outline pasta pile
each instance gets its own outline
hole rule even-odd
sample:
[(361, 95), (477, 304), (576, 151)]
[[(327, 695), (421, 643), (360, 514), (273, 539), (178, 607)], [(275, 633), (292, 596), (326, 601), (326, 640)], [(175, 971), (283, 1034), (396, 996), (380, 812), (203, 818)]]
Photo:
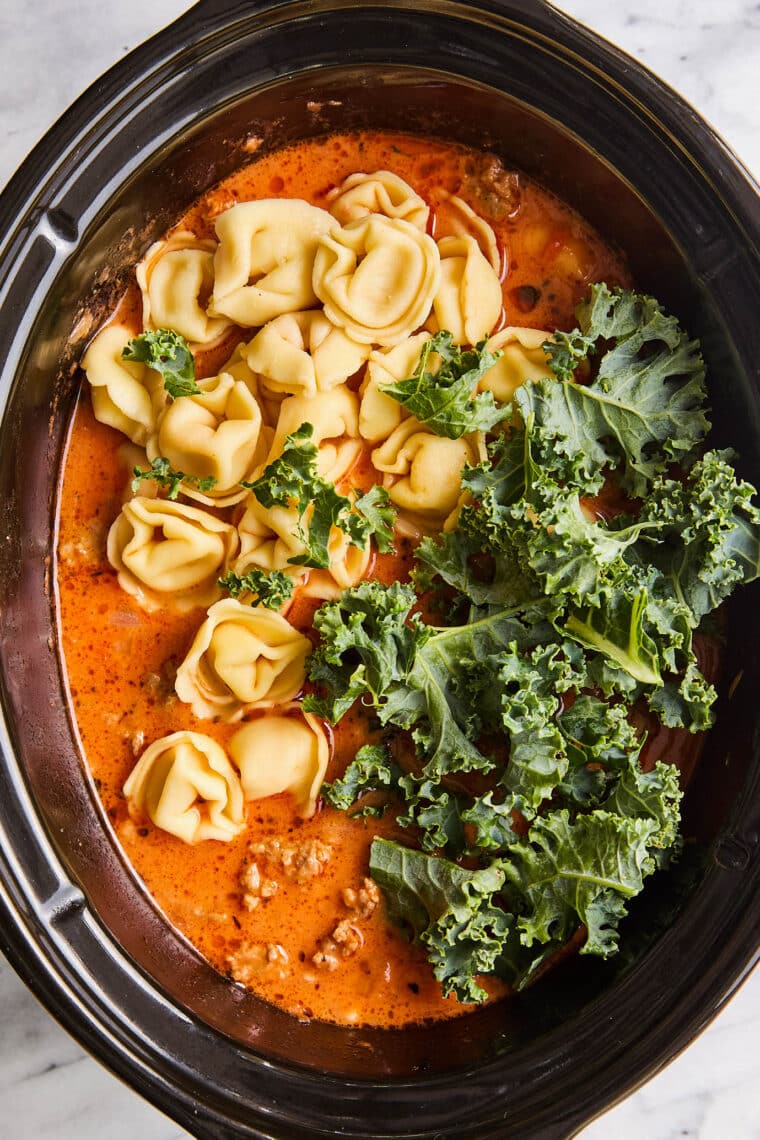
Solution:
[(542, 345), (548, 334), (538, 329), (506, 328), (492, 335), (502, 316), (499, 249), (492, 228), (461, 199), (448, 196), (444, 234), (429, 236), (429, 205), (404, 181), (390, 171), (351, 174), (328, 198), (329, 211), (292, 198), (237, 203), (216, 218), (217, 243), (181, 230), (152, 247), (137, 269), (144, 330), (172, 329), (196, 351), (223, 344), (236, 327), (247, 331), (217, 375), (198, 381), (195, 394), (170, 397), (159, 371), (122, 355), (135, 330), (113, 323), (98, 333), (83, 358), (96, 418), (122, 432), (151, 463), (162, 459), (183, 475), (179, 498), (162, 497), (153, 483), (130, 493), (108, 534), (107, 555), (121, 586), (145, 610), (202, 608), (207, 612), (176, 677), (176, 694), (198, 718), (242, 723), (225, 749), (201, 732), (177, 732), (149, 745), (124, 786), (131, 810), (188, 843), (235, 838), (245, 827), (245, 801), (289, 791), (301, 816), (313, 814), (330, 753), (325, 729), (298, 704), (311, 642), (288, 622), (286, 601), (278, 612), (225, 596), (219, 578), (256, 571), (282, 573), (310, 597), (334, 598), (369, 574), (372, 556), (334, 525), (327, 544), (329, 566), (314, 570), (299, 564), (311, 518), (285, 506), (265, 506), (246, 486), (282, 453), (289, 436), (309, 423), (321, 478), (339, 487), (365, 454), (398, 512), (397, 528), (411, 535), (434, 534), (455, 524), (463, 467), (486, 457), (482, 431), (451, 439), (436, 434), (381, 388), (411, 376), (425, 345), (439, 330), (449, 330), (456, 346), (485, 341), (500, 356), (477, 384), (501, 403), (524, 381), (552, 375)]

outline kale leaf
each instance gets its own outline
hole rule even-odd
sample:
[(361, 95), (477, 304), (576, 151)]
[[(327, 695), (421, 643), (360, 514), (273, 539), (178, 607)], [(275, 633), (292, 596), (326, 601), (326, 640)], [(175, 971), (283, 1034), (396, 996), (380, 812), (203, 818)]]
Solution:
[(242, 576), (230, 571), (218, 580), (218, 585), (232, 597), (236, 599), (246, 595), (251, 595), (250, 605), (255, 606), (260, 605), (270, 609), (280, 609), (292, 595), (294, 584), (293, 578), (281, 571), (274, 570), (269, 572), (253, 567)]
[(527, 947), (568, 941), (582, 922), (588, 931), (580, 953), (608, 956), (617, 950), (617, 928), (626, 911), (626, 901), (643, 890), (643, 880), (656, 869), (656, 862), (649, 850), (659, 832), (658, 820), (651, 818), (625, 818), (603, 810), (577, 815), (574, 819), (563, 809), (538, 818), (533, 822), (527, 840), (510, 847), (508, 855), (501, 863), (518, 921), (521, 943)]
[(409, 931), (412, 937), (426, 947), (434, 974), (441, 984), (444, 995), (454, 994), (460, 1002), (475, 1003), (483, 1000), (488, 994), (477, 980), (477, 974), (493, 973), (497, 958), (502, 954), (514, 919), (493, 900), (503, 883), (505, 874), (495, 865), (474, 871), (465, 869), (450, 861), (407, 848), (377, 837), (372, 844), (370, 856), (370, 874), (384, 890), (389, 918)]
[[(468, 432), (489, 430), (507, 417), (504, 407), (497, 405), (491, 392), (472, 394), (478, 382), (497, 361), (501, 353), (491, 353), (483, 340), (475, 348), (467, 349), (454, 345), (451, 333), (443, 329), (426, 342), (412, 377), (393, 384), (382, 385), (380, 390), (396, 400), (437, 435), (456, 440)], [(429, 368), (431, 355), (437, 357), (437, 367)]]
[(333, 484), (319, 475), (317, 466), (318, 448), (312, 441), (313, 425), (305, 423), (286, 437), (281, 455), (266, 466), (262, 474), (254, 481), (241, 483), (267, 509), (277, 506), (294, 509), (298, 516), (299, 537), (306, 548), (305, 552), (288, 560), (292, 564), (324, 569), (330, 566), (329, 538), (334, 527), (340, 528), (354, 546), (365, 550), (371, 534), (376, 533), (379, 547), (387, 550), (392, 540), (393, 512), (386, 492), (378, 487), (360, 498), (357, 503), (337, 492)]
[(160, 373), (163, 379), (165, 389), (172, 399), (200, 394), (201, 390), (196, 384), (194, 359), (188, 343), (182, 335), (169, 328), (161, 328), (154, 331), (147, 331), (130, 340), (123, 350), (122, 355), (123, 359), (144, 364)]
[(215, 476), (199, 477), (180, 471), (175, 471), (171, 466), (168, 459), (161, 457), (157, 457), (152, 462), (149, 469), (141, 469), (135, 465), (133, 469), (133, 478), (131, 482), (131, 489), (133, 493), (137, 493), (143, 480), (152, 480), (159, 486), (167, 488), (167, 499), (176, 500), (180, 491), (183, 483), (195, 486), (201, 492), (207, 492), (215, 486), (217, 481)]
[(395, 683), (403, 681), (409, 672), (417, 647), (431, 632), (410, 612), (417, 600), (412, 588), (396, 582), (386, 587), (375, 581), (365, 581), (343, 592), (338, 601), (326, 603), (315, 613), (314, 626), (320, 636), (320, 645), (308, 658), (308, 675), (322, 690), (323, 696), (307, 696), (303, 706), (335, 724), (357, 698), (368, 696), (378, 708)]
[[(402, 775), (402, 771), (388, 756), (384, 747), (376, 745), (364, 745), (357, 752), (355, 757), (348, 765), (342, 777), (332, 783), (328, 782), (323, 783), (320, 794), (326, 801), (339, 810), (348, 811), (369, 791), (393, 791)], [(373, 804), (359, 804), (358, 809), (351, 813), (361, 817), (382, 815), (385, 805), (380, 806)]]
[(672, 598), (687, 605), (696, 622), (719, 605), (739, 583), (752, 581), (760, 575), (760, 509), (751, 501), (755, 491), (751, 485), (739, 480), (731, 463), (732, 452), (708, 451), (694, 464), (684, 481), (662, 478), (656, 480), (643, 506), (641, 520), (644, 528), (651, 524), (657, 527), (659, 542), (639, 545), (640, 553), (661, 570)]
[[(519, 387), (515, 394), (515, 403), (525, 421), (534, 416), (540, 463), (569, 483), (589, 489), (600, 486), (603, 469), (613, 467), (622, 486), (631, 496), (643, 496), (654, 478), (673, 462), (689, 462), (710, 427), (705, 412), (704, 366), (697, 341), (691, 341), (674, 318), (666, 315), (654, 298), (594, 284), (589, 301), (578, 308), (579, 330), (569, 334), (558, 333), (546, 346), (559, 381), (543, 380)], [(609, 344), (600, 357), (596, 377), (587, 385), (568, 379), (569, 369), (601, 345)]]

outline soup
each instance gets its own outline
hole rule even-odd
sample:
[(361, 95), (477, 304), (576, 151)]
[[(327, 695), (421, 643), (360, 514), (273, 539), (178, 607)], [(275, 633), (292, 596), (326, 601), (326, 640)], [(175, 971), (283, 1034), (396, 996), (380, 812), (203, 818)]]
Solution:
[[(83, 357), (87, 377), (72, 422), (61, 486), (57, 575), (61, 643), (83, 755), (114, 830), (130, 862), (165, 915), (219, 971), (300, 1018), (386, 1026), (459, 1016), (480, 1000), (501, 999), (569, 950), (613, 953), (624, 904), (673, 847), (674, 764), (688, 780), (707, 721), (715, 643), (692, 631), (728, 590), (699, 567), (699, 587), (648, 554), (647, 541), (706, 543), (692, 510), (712, 478), (730, 484), (724, 459), (697, 460), (706, 428), (696, 347), (633, 294), (624, 261), (570, 207), (493, 157), (435, 140), (372, 132), (311, 140), (257, 159), (205, 195), (137, 267), (136, 280)], [(630, 388), (648, 414), (652, 369), (674, 400), (632, 450), (604, 442), (629, 438), (614, 420), (573, 453), (568, 434), (529, 436), (555, 389), (585, 400), (611, 383), (604, 371), (615, 352), (637, 362)], [(529, 870), (565, 829), (580, 865), (562, 870), (562, 884), (589, 874), (583, 853), (602, 817), (613, 818), (628, 867), (614, 891), (595, 868), (596, 891), (573, 909), (560, 888), (544, 921)], [(724, 547), (756, 533), (757, 520), (734, 482), (721, 522)], [(477, 638), (468, 670), (459, 649), (446, 661), (441, 638), (464, 629)], [(503, 484), (523, 431), (522, 497), (503, 499)], [(520, 536), (520, 555), (472, 536), (493, 532), (493, 517)], [(455, 680), (427, 687), (414, 676), (431, 662), (431, 644)], [(395, 677), (372, 677), (391, 626)], [(637, 575), (633, 593), (611, 596), (610, 569)], [(576, 336), (576, 306), (604, 281)], [(516, 968), (510, 962), (532, 940), (540, 950)], [(647, 794), (671, 814), (659, 830)], [(552, 452), (569, 459), (546, 485)], [(691, 478), (693, 498), (672, 506)], [(548, 600), (573, 595), (563, 611)], [(494, 712), (487, 689), (504, 699)]]

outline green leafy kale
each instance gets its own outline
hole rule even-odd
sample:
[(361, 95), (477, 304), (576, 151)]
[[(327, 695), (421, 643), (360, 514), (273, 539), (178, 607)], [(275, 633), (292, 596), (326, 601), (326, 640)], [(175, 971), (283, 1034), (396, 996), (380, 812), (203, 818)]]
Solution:
[(739, 480), (731, 464), (732, 452), (709, 451), (694, 464), (685, 480), (658, 478), (652, 487), (643, 506), (641, 520), (645, 527), (651, 524), (657, 527), (658, 542), (640, 550), (662, 572), (668, 592), (690, 610), (696, 621), (717, 607), (739, 583), (752, 581), (760, 575), (760, 509), (751, 501), (755, 491), (751, 485)]
[(282, 572), (275, 570), (267, 572), (254, 567), (242, 576), (230, 571), (218, 580), (219, 586), (236, 599), (247, 595), (251, 596), (250, 605), (255, 606), (260, 605), (270, 609), (280, 609), (292, 595), (294, 584), (293, 578)]
[[(397, 787), (402, 771), (388, 756), (384, 747), (376, 745), (365, 745), (358, 750), (354, 759), (347, 767), (342, 777), (332, 783), (326, 782), (322, 784), (321, 795), (326, 801), (339, 810), (348, 811), (368, 792), (381, 791), (388, 792)], [(385, 805), (379, 806), (375, 803), (359, 804), (357, 809), (351, 813), (362, 817), (382, 815)]]
[(376, 582), (364, 582), (343, 592), (340, 600), (323, 605), (314, 618), (322, 642), (309, 659), (308, 674), (324, 695), (307, 698), (309, 709), (335, 723), (358, 697), (373, 703), (382, 723), (410, 729), (425, 763), (425, 774), (434, 778), (451, 771), (491, 770), (494, 761), (472, 741), (473, 723), (468, 689), (481, 661), (514, 642), (521, 644), (532, 639), (532, 630), (508, 611), (501, 611), (461, 627), (436, 629), (424, 625), (418, 617), (409, 614), (417, 599), (412, 588), (396, 583), (387, 588)]
[(201, 390), (196, 384), (194, 359), (188, 343), (185, 338), (173, 330), (166, 328), (161, 328), (154, 331), (147, 331), (130, 340), (121, 354), (125, 360), (142, 363), (160, 373), (163, 379), (165, 389), (172, 398), (176, 398), (200, 394)]
[(660, 821), (650, 818), (624, 818), (602, 810), (579, 814), (573, 819), (566, 808), (535, 819), (525, 842), (512, 845), (508, 857), (501, 861), (523, 945), (562, 943), (570, 938), (582, 922), (588, 932), (580, 952), (606, 957), (617, 950), (617, 928), (626, 911), (626, 901), (643, 890), (643, 879), (656, 870), (656, 861), (650, 852)]
[(321, 638), (320, 646), (309, 656), (308, 675), (324, 691), (322, 697), (308, 696), (303, 704), (306, 709), (336, 724), (357, 698), (368, 696), (377, 707), (395, 683), (403, 680), (410, 669), (418, 643), (431, 635), (418, 618), (408, 616), (417, 599), (412, 588), (396, 582), (386, 588), (376, 581), (364, 581), (343, 592), (339, 601), (326, 603), (315, 613), (314, 626)]
[(464, 825), (466, 809), (470, 798), (447, 787), (438, 777), (416, 776), (410, 772), (400, 776), (398, 784), (405, 801), (405, 811), (397, 816), (397, 824), (418, 829), (420, 846), (427, 851), (446, 850), (455, 855), (463, 854), (467, 847)]
[(371, 846), (370, 871), (373, 879), (384, 889), (390, 919), (407, 929), (413, 938), (426, 947), (432, 967), (445, 995), (454, 994), (460, 1002), (480, 1002), (488, 995), (475, 975), (492, 973), (512, 927), (513, 918), (493, 901), (504, 880), (504, 873), (496, 865), (471, 872), (451, 862), (376, 837)]
[[(318, 692), (306, 704), (335, 723), (357, 698), (374, 709), (381, 726), (410, 731), (417, 751), (401, 771), (378, 758), (349, 769), (335, 803), (350, 808), (365, 787), (386, 787), (402, 803), (396, 819), (421, 851), (378, 839), (372, 847), (371, 872), (385, 892), (389, 914), (425, 947), (444, 991), (470, 1002), (484, 997), (479, 974), (493, 973), (519, 988), (529, 983), (564, 942), (585, 929), (582, 952), (606, 957), (616, 951), (628, 900), (680, 850), (678, 769), (662, 762), (644, 773), (638, 759), (645, 738), (635, 726), (645, 706), (667, 726), (703, 731), (711, 722), (715, 691), (700, 670), (691, 640), (701, 621), (739, 584), (760, 577), (760, 509), (753, 502), (754, 489), (737, 478), (728, 452), (698, 452), (707, 430), (703, 367), (698, 348), (652, 298), (595, 285), (578, 314), (579, 327), (546, 343), (556, 378), (525, 385), (514, 396), (519, 419), (489, 442), (486, 462), (464, 469), (457, 528), (419, 543), (414, 586), (446, 601), (450, 626), (430, 626), (415, 613), (416, 595), (409, 586), (364, 583), (322, 607), (314, 621), (321, 640), (307, 667)], [(476, 380), (452, 380), (452, 416), (425, 356), (412, 381), (403, 381), (404, 404), (422, 419), (472, 431), (468, 402)], [(626, 498), (626, 512), (608, 520), (591, 499), (610, 480)], [(574, 371), (586, 360), (589, 383), (577, 383)]]
[(366, 540), (365, 535), (373, 534), (378, 550), (382, 553), (387, 553), (393, 549), (393, 538), (396, 515), (396, 509), (391, 500), (388, 491), (376, 483), (365, 493), (356, 497), (353, 506), (353, 511), (348, 517), (348, 522), (357, 527), (358, 544)]
[(212, 489), (216, 484), (216, 478), (212, 476), (204, 477), (197, 477), (180, 471), (176, 471), (171, 467), (168, 458), (158, 457), (151, 462), (151, 467), (147, 469), (133, 468), (133, 478), (131, 484), (132, 493), (138, 493), (142, 480), (150, 480), (162, 487), (168, 488), (167, 497), (171, 500), (176, 500), (180, 491), (183, 483), (192, 485), (202, 492), (206, 492)]
[[(396, 383), (381, 386), (381, 391), (395, 399), (436, 434), (455, 440), (468, 432), (489, 430), (506, 418), (505, 408), (496, 404), (491, 391), (472, 395), (478, 382), (496, 362), (501, 354), (488, 351), (485, 340), (472, 349), (463, 349), (453, 344), (452, 334), (443, 329), (426, 342), (412, 377)], [(435, 354), (437, 358), (437, 368), (429, 369), (430, 357)]]
[(657, 645), (646, 629), (645, 617), (648, 598), (645, 590), (632, 595), (610, 587), (604, 599), (605, 604), (581, 609), (571, 608), (564, 625), (566, 633), (587, 648), (600, 652), (636, 680), (645, 685), (659, 686), (662, 682)]
[(510, 739), (510, 760), (500, 782), (509, 794), (512, 806), (530, 819), (565, 777), (568, 762), (564, 739), (557, 722), (562, 694), (578, 691), (585, 680), (583, 656), (571, 642), (536, 647), (523, 656), (515, 643), (498, 661), (497, 677), (501, 694), (502, 724)]
[(299, 536), (306, 549), (305, 553), (288, 560), (293, 564), (325, 569), (331, 564), (328, 543), (333, 526), (341, 529), (353, 545), (365, 550), (370, 537), (375, 532), (381, 548), (388, 549), (392, 540), (393, 511), (386, 492), (381, 487), (370, 491), (355, 503), (349, 498), (338, 493), (332, 483), (319, 476), (317, 465), (318, 448), (312, 441), (313, 425), (306, 423), (286, 438), (282, 454), (268, 465), (259, 478), (252, 482), (242, 481), (241, 485), (250, 490), (265, 508), (277, 506), (295, 509), (299, 517)]
[[(614, 468), (622, 487), (633, 496), (644, 496), (652, 480), (672, 462), (689, 462), (710, 427), (705, 412), (704, 367), (697, 342), (690, 340), (674, 318), (666, 315), (654, 298), (594, 284), (589, 301), (578, 308), (579, 329), (569, 334), (558, 333), (546, 346), (558, 379), (523, 385), (515, 392), (515, 402), (524, 420), (534, 415), (540, 464), (557, 473), (563, 481), (590, 489), (599, 486), (604, 468)], [(570, 379), (570, 369), (602, 345), (607, 345), (599, 360), (596, 376), (590, 384), (579, 384)]]

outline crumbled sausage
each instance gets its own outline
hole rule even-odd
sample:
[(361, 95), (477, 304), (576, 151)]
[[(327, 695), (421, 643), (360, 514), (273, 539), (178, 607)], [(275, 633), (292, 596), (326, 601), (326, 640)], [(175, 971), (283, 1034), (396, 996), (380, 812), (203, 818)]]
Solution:
[[(311, 959), (312, 963), (319, 969), (325, 969), (331, 972), (338, 969), (340, 962), (339, 958), (325, 949), (323, 949), (316, 952)], [(327, 940), (323, 939), (321, 944), (326, 942)]]
[(341, 955), (345, 957), (353, 955), (364, 943), (364, 939), (360, 929), (351, 923), (349, 919), (344, 919), (335, 927), (332, 933), (332, 939), (340, 949)]
[(131, 751), (134, 757), (139, 757), (144, 750), (145, 742), (145, 732), (142, 730), (138, 730), (127, 737)]
[(252, 860), (246, 860), (243, 864), (239, 878), (240, 884), (243, 891), (243, 905), (250, 911), (254, 910), (260, 903), (273, 897), (279, 888), (276, 880), (262, 877), (260, 870), (256, 862)]
[(356, 889), (348, 887), (341, 890), (341, 897), (344, 904), (349, 911), (349, 916), (339, 920), (329, 935), (320, 939), (316, 953), (311, 958), (312, 964), (318, 968), (333, 971), (339, 967), (341, 960), (353, 956), (364, 944), (364, 936), (359, 925), (359, 920), (368, 918), (373, 912), (378, 904), (380, 897), (379, 889), (372, 879), (365, 877), (360, 888)]
[(476, 211), (496, 219), (512, 216), (520, 209), (520, 190), (519, 175), (514, 171), (505, 169), (500, 159), (495, 154), (484, 154), (471, 163), (461, 189), (470, 200)]
[(331, 934), (319, 940), (318, 949), (311, 960), (315, 967), (332, 971), (336, 970), (340, 964), (341, 958), (345, 959), (356, 953), (364, 945), (364, 938), (360, 929), (352, 923), (350, 919), (343, 919), (335, 927)]
[(163, 663), (158, 672), (150, 672), (145, 674), (140, 683), (146, 691), (157, 700), (168, 706), (176, 703), (177, 699), (175, 691), (175, 685), (177, 670), (177, 660), (173, 657), (169, 657)]
[(263, 857), (273, 863), (279, 864), (287, 878), (302, 883), (322, 874), (332, 855), (332, 846), (317, 839), (306, 839), (299, 842), (286, 842), (276, 838), (248, 845), (251, 855)]
[(380, 896), (378, 886), (372, 879), (365, 877), (361, 887), (358, 891), (351, 888), (344, 888), (342, 892), (342, 898), (345, 906), (350, 910), (355, 912), (358, 917), (367, 918), (375, 909), (378, 904)]
[(283, 979), (289, 974), (289, 956), (282, 945), (274, 943), (251, 943), (245, 940), (237, 951), (227, 956), (227, 962), (233, 979), (243, 985), (249, 986), (256, 980), (276, 980)]

